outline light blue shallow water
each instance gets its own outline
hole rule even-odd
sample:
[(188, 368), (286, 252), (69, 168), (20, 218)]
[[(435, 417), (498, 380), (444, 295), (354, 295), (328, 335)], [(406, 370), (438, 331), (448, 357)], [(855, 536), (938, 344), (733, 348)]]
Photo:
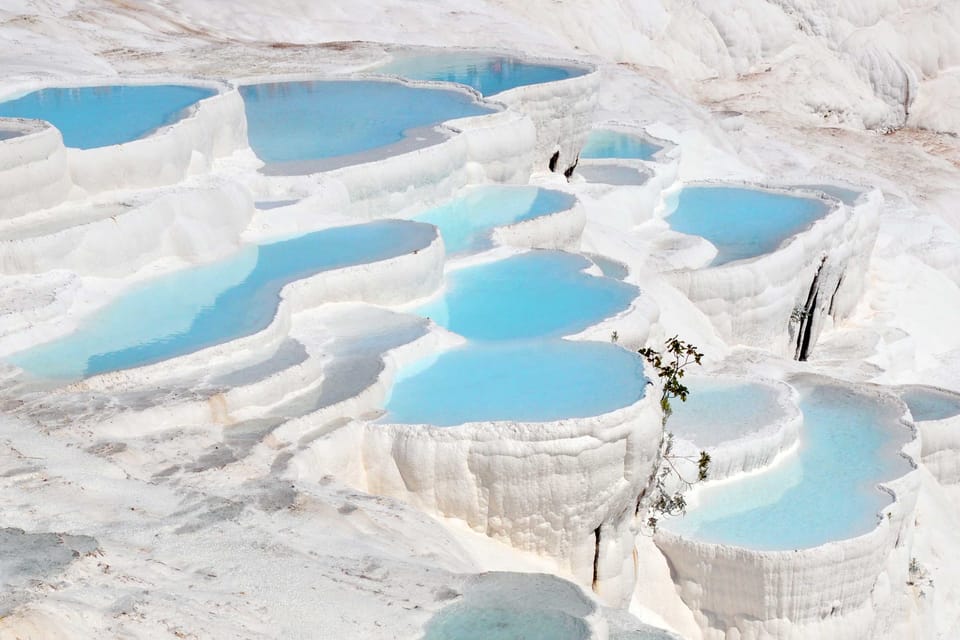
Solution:
[(908, 386), (901, 389), (901, 397), (908, 406), (915, 421), (928, 421), (944, 419), (960, 415), (960, 395), (944, 392), (933, 388), (920, 386)]
[(576, 199), (571, 195), (563, 192), (528, 186), (487, 185), (471, 189), (464, 195), (450, 202), (415, 216), (415, 220), (435, 225), (439, 228), (448, 255), (482, 250), (491, 246), (491, 232), (494, 228), (568, 209), (574, 205)]
[(756, 431), (784, 416), (784, 410), (777, 404), (778, 394), (776, 389), (764, 384), (744, 382), (722, 381), (698, 378), (685, 382), (691, 391), (686, 402), (675, 400), (671, 402), (673, 413), (669, 419), (669, 431), (702, 447), (708, 447), (739, 438)]
[(583, 618), (595, 612), (596, 607), (575, 586), (552, 576), (495, 572), (477, 575), (466, 584), (461, 598), (444, 608), (427, 623), (423, 640), (585, 640), (591, 637), (590, 629)]
[(432, 621), (423, 640), (585, 640), (591, 637), (589, 628), (584, 620), (567, 614), (560, 610), (538, 611), (519, 610), (503, 607), (474, 607), (453, 605)]
[(8, 361), (37, 376), (48, 378), (79, 378), (158, 362), (255, 333), (266, 328), (274, 318), (282, 286), (322, 271), (386, 259), (427, 246), (436, 237), (433, 227), (408, 221), (383, 221), (325, 230), (270, 244), (248, 247), (228, 259), (168, 274), (137, 286), (85, 320), (75, 333), (14, 355)]
[(747, 188), (692, 186), (681, 189), (676, 210), (665, 219), (674, 231), (704, 237), (718, 248), (718, 254), (712, 263), (716, 266), (769, 253), (775, 250), (788, 238), (806, 229), (829, 212), (828, 204), (818, 199), (788, 195)]
[(515, 57), (451, 51), (440, 53), (420, 53), (398, 54), (395, 60), (376, 69), (380, 73), (400, 76), (415, 80), (452, 82), (470, 86), (486, 97), (517, 87), (561, 80), (586, 74), (584, 69), (559, 65), (529, 63)]
[(412, 87), (398, 82), (345, 80), (271, 83), (242, 86), (240, 91), (245, 103), (250, 144), (257, 156), (267, 163), (286, 163), (325, 159), (368, 151), (399, 142), (410, 129), (435, 125), (447, 120), (493, 112), (492, 108), (482, 105), (466, 92)]
[(759, 550), (784, 550), (806, 548), (863, 534), (876, 526), (878, 515), (891, 501), (890, 496), (876, 488), (877, 483), (897, 478), (911, 470), (910, 463), (897, 452), (913, 436), (898, 422), (899, 412), (894, 405), (878, 403), (865, 394), (855, 394), (839, 387), (818, 386), (804, 393), (801, 405), (804, 417), (799, 451), (768, 471), (701, 489), (701, 503), (684, 517), (667, 520), (663, 526), (669, 531), (702, 541), (734, 545)]
[(447, 290), (440, 297), (414, 310), (418, 314), (433, 319), (436, 323), (471, 340), (509, 340), (563, 336), (572, 334), (626, 309), (638, 294), (636, 287), (613, 279), (588, 275), (582, 271), (590, 266), (590, 262), (581, 256), (553, 251), (533, 251), (505, 259), (455, 271), (449, 274)]
[(580, 154), (581, 159), (629, 159), (652, 160), (654, 155), (664, 148), (641, 137), (618, 131), (602, 129), (591, 132)]
[(9, 139), (23, 135), (23, 132), (17, 131), (4, 130), (0, 129), (0, 141)]
[(61, 131), (66, 147), (87, 149), (123, 143), (143, 137), (158, 128), (175, 122), (181, 118), (186, 108), (216, 93), (213, 89), (193, 86), (169, 85), (117, 85), (79, 88), (49, 88), (33, 92), (16, 99), (0, 103), (0, 116), (28, 118), (48, 121)]
[(641, 360), (633, 353), (608, 343), (545, 340), (497, 343), (477, 343), (443, 353), (436, 358), (422, 361), (401, 372), (387, 402), (383, 422), (451, 426), (475, 421), (500, 420), (542, 422), (567, 418), (599, 415), (632, 404), (644, 396), (646, 382)]

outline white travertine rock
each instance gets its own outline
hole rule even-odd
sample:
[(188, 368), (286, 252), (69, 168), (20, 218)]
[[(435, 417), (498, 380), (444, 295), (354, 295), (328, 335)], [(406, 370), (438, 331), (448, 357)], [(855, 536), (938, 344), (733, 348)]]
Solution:
[(52, 269), (68, 269), (84, 275), (111, 276), (126, 275), (159, 258), (178, 257), (191, 262), (209, 261), (226, 255), (238, 247), (241, 235), (253, 215), (253, 204), (249, 193), (236, 183), (224, 183), (203, 188), (167, 190), (137, 196), (121, 203), (83, 207), (69, 204), (18, 219), (16, 225), (0, 226), (0, 273), (9, 274), (39, 273)]
[(565, 250), (574, 251), (578, 250), (586, 220), (586, 216), (582, 205), (577, 201), (570, 208), (530, 219), (494, 228), (492, 235), (493, 240), (498, 244), (521, 248)]
[[(542, 423), (486, 422), (443, 428), (426, 425), (403, 425), (354, 422), (311, 444), (306, 454), (295, 461), (295, 476), (316, 478), (332, 471), (363, 490), (404, 500), (427, 512), (464, 521), (475, 530), (518, 548), (551, 557), (589, 588), (593, 581), (595, 555), (597, 562), (597, 591), (603, 600), (620, 604), (629, 600), (636, 578), (632, 557), (636, 503), (655, 467), (661, 424), (656, 393), (649, 392), (643, 399), (628, 407), (593, 418), (571, 419)], [(356, 456), (343, 456), (346, 450), (358, 451)]]
[(945, 419), (930, 421), (918, 421), (917, 426), (921, 434), (922, 446), (922, 462), (940, 483), (949, 485), (960, 484), (960, 415)]
[(0, 119), (0, 128), (21, 134), (0, 141), (0, 219), (10, 219), (34, 211), (54, 206), (61, 203), (69, 196), (72, 186), (67, 159), (67, 153), (58, 130), (43, 121), (14, 119)]
[[(687, 296), (711, 321), (721, 336), (731, 343), (767, 349), (784, 356), (795, 357), (799, 354), (802, 325), (795, 321), (795, 309), (802, 309), (816, 294), (816, 303), (805, 321), (811, 323), (806, 354), (811, 353), (824, 322), (841, 320), (851, 313), (864, 289), (866, 272), (879, 225), (879, 213), (883, 200), (882, 194), (875, 190), (863, 196), (851, 207), (837, 201), (831, 212), (804, 231), (788, 239), (776, 250), (768, 254), (719, 266), (679, 270), (665, 274), (671, 284)], [(818, 290), (811, 291), (815, 281)]]
[(536, 126), (535, 169), (546, 170), (554, 154), (558, 154), (554, 171), (562, 172), (576, 163), (581, 149), (593, 124), (593, 115), (598, 103), (597, 96), (601, 75), (594, 68), (586, 74), (553, 82), (517, 87), (496, 95), (495, 100), (504, 103), (512, 110), (529, 116)]

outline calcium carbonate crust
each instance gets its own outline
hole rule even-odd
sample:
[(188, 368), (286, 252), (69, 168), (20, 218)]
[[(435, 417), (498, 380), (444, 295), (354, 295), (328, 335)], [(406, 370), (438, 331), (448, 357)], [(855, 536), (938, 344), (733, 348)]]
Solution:
[(0, 225), (0, 272), (7, 274), (41, 273), (54, 269), (68, 269), (82, 275), (118, 277), (131, 273), (160, 258), (174, 257), (193, 262), (214, 260), (236, 250), (254, 211), (249, 191), (234, 182), (222, 182), (210, 187), (165, 189), (113, 203), (105, 209), (107, 215), (98, 215), (92, 206), (89, 215), (79, 219), (70, 216), (81, 208), (70, 204), (18, 219), (16, 227)]
[(60, 132), (47, 123), (41, 121), (3, 118), (0, 122), (0, 128), (20, 132), (17, 136), (0, 141), (0, 201), (3, 205), (0, 215), (3, 219), (13, 219), (30, 212), (54, 206), (62, 202), (70, 196), (73, 185), (71, 180), (67, 155)]

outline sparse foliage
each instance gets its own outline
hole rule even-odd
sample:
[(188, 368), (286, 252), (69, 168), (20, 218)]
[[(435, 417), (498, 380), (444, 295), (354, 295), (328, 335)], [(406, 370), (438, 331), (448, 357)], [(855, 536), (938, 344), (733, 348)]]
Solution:
[[(659, 464), (651, 482), (653, 491), (648, 505), (650, 512), (647, 522), (649, 528), (655, 532), (660, 517), (667, 515), (679, 515), (685, 513), (687, 503), (683, 493), (696, 482), (707, 480), (711, 455), (702, 450), (697, 460), (697, 480), (687, 480), (677, 467), (678, 459), (694, 460), (692, 458), (676, 456), (673, 451), (674, 438), (672, 433), (666, 430), (667, 421), (672, 413), (671, 401), (675, 399), (685, 402), (690, 392), (683, 379), (687, 368), (693, 365), (701, 366), (703, 355), (696, 347), (674, 336), (666, 341), (664, 351), (660, 352), (651, 348), (640, 349), (638, 353), (655, 369), (662, 385), (660, 403), (663, 414), (663, 433), (660, 445)], [(675, 477), (680, 485), (680, 490), (671, 490), (667, 487), (671, 477)], [(637, 512), (641, 505), (643, 494), (638, 500)]]

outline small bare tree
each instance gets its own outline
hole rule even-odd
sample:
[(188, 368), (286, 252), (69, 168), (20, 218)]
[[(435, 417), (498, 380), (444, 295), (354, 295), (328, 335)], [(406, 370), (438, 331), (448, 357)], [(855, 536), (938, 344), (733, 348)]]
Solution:
[[(654, 532), (661, 517), (684, 514), (687, 506), (684, 493), (696, 483), (707, 480), (711, 456), (705, 451), (701, 451), (698, 459), (682, 456), (676, 456), (673, 452), (673, 434), (667, 430), (667, 422), (672, 413), (671, 401), (675, 399), (685, 402), (690, 392), (683, 380), (686, 369), (693, 365), (700, 366), (703, 355), (696, 347), (674, 336), (666, 341), (663, 353), (648, 347), (637, 352), (655, 369), (662, 385), (660, 402), (663, 428), (659, 445), (658, 462), (645, 490), (637, 500), (637, 514), (643, 505), (643, 499), (649, 494), (648, 507), (650, 511), (647, 524)], [(697, 469), (697, 480), (688, 480), (676, 466), (680, 459), (696, 461)], [(679, 489), (670, 489), (668, 485), (673, 476), (679, 483)]]

